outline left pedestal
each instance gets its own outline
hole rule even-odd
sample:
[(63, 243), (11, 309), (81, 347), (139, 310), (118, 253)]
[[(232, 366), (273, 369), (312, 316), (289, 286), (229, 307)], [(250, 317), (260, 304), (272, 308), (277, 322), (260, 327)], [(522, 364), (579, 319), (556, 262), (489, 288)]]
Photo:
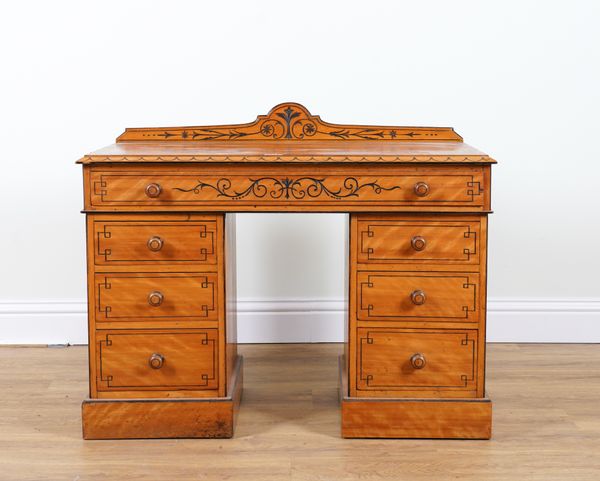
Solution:
[(85, 439), (170, 438), (225, 438), (233, 436), (234, 423), (242, 392), (242, 358), (237, 355), (235, 299), (235, 238), (233, 218), (222, 214), (120, 213), (87, 213), (88, 295), (90, 396), (82, 405), (83, 435)]

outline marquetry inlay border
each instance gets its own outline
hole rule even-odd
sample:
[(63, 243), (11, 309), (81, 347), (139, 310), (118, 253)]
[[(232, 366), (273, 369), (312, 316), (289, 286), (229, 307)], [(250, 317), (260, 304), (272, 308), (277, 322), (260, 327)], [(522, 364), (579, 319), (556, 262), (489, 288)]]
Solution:
[[(358, 288), (358, 304), (356, 308), (356, 315), (358, 320), (394, 320), (403, 319), (426, 320), (432, 322), (444, 322), (448, 320), (470, 322), (477, 322), (479, 317), (479, 273), (462, 273), (423, 271), (416, 272), (406, 271), (357, 271), (355, 275)], [(376, 307), (381, 308), (381, 306), (375, 306), (369, 298), (369, 289), (377, 289), (374, 284), (376, 279), (381, 281), (379, 288), (385, 288), (385, 282), (381, 279), (392, 279), (399, 278), (408, 280), (405, 295), (406, 299), (412, 291), (420, 288), (419, 280), (424, 278), (444, 280), (454, 280), (465, 291), (467, 304), (461, 306), (460, 310), (451, 315), (427, 310), (417, 313), (412, 313), (403, 312), (401, 308), (396, 308), (396, 312), (390, 309), (391, 302), (385, 306), (389, 310), (387, 314), (374, 314)]]
[[(215, 320), (218, 315), (218, 304), (217, 300), (218, 286), (218, 273), (188, 273), (170, 272), (168, 273), (105, 273), (96, 273), (95, 282), (96, 322), (144, 320), (163, 320), (172, 321), (194, 318), (205, 320)], [(124, 315), (117, 315), (111, 304), (105, 300), (103, 294), (113, 289), (112, 282), (116, 279), (134, 279), (155, 280), (155, 288), (149, 284), (148, 291), (161, 288), (160, 279), (192, 279), (197, 281), (200, 289), (206, 289), (209, 293), (205, 298), (211, 302), (202, 304), (198, 312), (181, 314), (163, 314), (159, 311), (155, 312), (150, 310)], [(119, 300), (119, 295), (126, 299), (129, 294), (122, 289), (115, 300)]]
[[(218, 257), (216, 246), (217, 225), (216, 221), (157, 221), (153, 220), (143, 221), (111, 221), (102, 220), (94, 222), (95, 265), (127, 263), (144, 264), (183, 263), (210, 265), (217, 265)], [(161, 228), (180, 227), (196, 231), (199, 241), (196, 247), (198, 256), (194, 259), (162, 258), (158, 257), (153, 259), (135, 258), (130, 259), (120, 258), (116, 259), (111, 257), (113, 253), (110, 239), (113, 239), (113, 233), (120, 228), (131, 228), (133, 227), (150, 227), (155, 228), (157, 233), (161, 233)]]
[(453, 156), (442, 156), (378, 155), (368, 156), (328, 155), (324, 156), (312, 155), (303, 156), (299, 155), (273, 155), (266, 154), (262, 155), (137, 155), (129, 155), (125, 156), (115, 155), (86, 155), (77, 162), (84, 164), (108, 162), (125, 163), (131, 162), (150, 163), (173, 162), (171, 163), (203, 162), (207, 163), (236, 162), (244, 163), (261, 162), (286, 163), (337, 163), (430, 163), (485, 164), (496, 163), (491, 157), (478, 155), (470, 156), (459, 155)]
[[(164, 206), (169, 205), (223, 205), (231, 202), (255, 205), (273, 205), (292, 202), (301, 205), (306, 203), (343, 204), (366, 203), (406, 206), (425, 205), (451, 207), (481, 206), (484, 202), (483, 178), (480, 172), (467, 171), (449, 175), (439, 171), (384, 173), (379, 175), (363, 174), (364, 169), (354, 169), (346, 175), (328, 174), (312, 175), (288, 173), (277, 167), (252, 175), (249, 169), (222, 175), (210, 169), (148, 172), (134, 171), (109, 171), (95, 170), (90, 177), (90, 202), (91, 206), (116, 205)], [(148, 199), (141, 187), (133, 188), (141, 182), (158, 182), (166, 194), (157, 199)], [(420, 180), (430, 182), (435, 193), (430, 196), (421, 197), (411, 194), (415, 183)], [(447, 185), (450, 178), (453, 184)]]
[[(379, 329), (359, 329), (358, 339), (359, 343), (358, 347), (357, 368), (359, 384), (357, 390), (374, 390), (378, 389), (393, 390), (419, 390), (442, 389), (472, 389), (474, 382), (476, 385), (477, 355), (477, 331), (422, 330), (418, 332), (398, 329), (393, 330)], [(403, 376), (398, 378), (398, 382), (393, 384), (378, 384), (372, 373), (367, 373), (363, 366), (365, 355), (365, 346), (375, 345), (375, 335), (401, 336), (409, 334), (417, 334), (427, 341), (427, 336), (436, 335), (456, 336), (458, 342), (455, 349), (463, 347), (469, 350), (471, 357), (471, 373), (461, 373), (455, 384), (438, 385), (433, 383), (426, 385), (416, 385), (408, 383), (410, 376)]]
[[(174, 333), (172, 332), (166, 332), (146, 331), (142, 333), (138, 331), (132, 332), (127, 330), (120, 332), (110, 332), (102, 331), (102, 337), (97, 338), (97, 364), (98, 368), (97, 387), (99, 391), (108, 390), (143, 390), (147, 389), (180, 390), (216, 389), (218, 380), (217, 376), (218, 358), (218, 329), (205, 329), (201, 330)], [(103, 361), (106, 354), (106, 350), (113, 345), (113, 340), (121, 336), (133, 336), (137, 335), (156, 336), (173, 336), (174, 334), (181, 339), (184, 336), (200, 336), (200, 345), (210, 347), (212, 360), (210, 372), (201, 374), (197, 382), (192, 384), (162, 385), (150, 385), (146, 384), (134, 385), (114, 385), (114, 376), (106, 372)]]
[[(426, 220), (416, 219), (412, 220), (384, 221), (378, 219), (371, 221), (359, 220), (357, 225), (359, 262), (373, 261), (387, 263), (430, 263), (434, 264), (440, 262), (451, 264), (466, 264), (471, 263), (480, 264), (479, 236), (481, 231), (481, 222), (477, 220), (464, 221), (442, 220)], [(386, 251), (385, 246), (372, 243), (377, 240), (376, 232), (380, 229), (385, 230), (403, 229), (414, 228), (415, 232), (432, 228), (437, 229), (429, 235), (434, 238), (442, 233), (446, 237), (450, 232), (457, 231), (456, 239), (462, 238), (470, 241), (470, 246), (467, 242), (463, 246), (458, 245), (454, 257), (430, 256), (427, 248), (422, 252), (411, 252), (412, 255), (408, 256), (399, 248), (402, 241), (406, 246), (410, 246), (410, 237), (396, 239), (397, 246)], [(386, 254), (379, 253), (382, 249)]]

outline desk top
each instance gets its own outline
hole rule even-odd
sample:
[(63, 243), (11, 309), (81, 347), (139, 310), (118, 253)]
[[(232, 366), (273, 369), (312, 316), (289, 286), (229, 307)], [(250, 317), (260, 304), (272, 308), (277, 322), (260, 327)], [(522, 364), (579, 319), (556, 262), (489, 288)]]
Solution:
[(482, 164), (496, 163), (488, 155), (464, 143), (461, 137), (452, 128), (438, 127), (403, 127), (332, 124), (322, 121), (319, 116), (312, 116), (304, 106), (293, 103), (284, 103), (273, 108), (267, 115), (259, 116), (253, 123), (197, 127), (129, 128), (119, 136), (116, 143), (86, 155), (78, 162), (84, 164), (114, 162), (259, 162), (325, 163), (336, 162), (415, 163), (467, 163)]

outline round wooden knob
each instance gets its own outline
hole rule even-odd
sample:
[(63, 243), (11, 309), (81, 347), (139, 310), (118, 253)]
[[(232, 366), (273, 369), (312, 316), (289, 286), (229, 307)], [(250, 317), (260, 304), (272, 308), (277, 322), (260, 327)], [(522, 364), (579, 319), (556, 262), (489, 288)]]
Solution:
[(162, 303), (164, 299), (164, 297), (162, 293), (158, 291), (153, 291), (155, 292), (151, 292), (148, 296), (148, 302), (151, 306), (156, 307), (160, 306)]
[(430, 189), (428, 184), (425, 182), (416, 182), (414, 186), (414, 192), (417, 196), (422, 197), (428, 195)]
[(160, 185), (156, 183), (151, 183), (146, 186), (145, 191), (146, 195), (150, 198), (155, 198), (159, 197), (162, 191), (162, 189)]
[(164, 356), (158, 353), (154, 353), (150, 356), (149, 360), (149, 364), (151, 368), (155, 369), (159, 369), (163, 366), (164, 362)]
[(412, 356), (411, 356), (410, 360), (411, 366), (415, 369), (420, 369), (424, 368), (426, 364), (426, 360), (424, 355), (420, 353), (417, 353)]
[(426, 245), (426, 241), (424, 237), (420, 236), (413, 236), (411, 240), (411, 244), (412, 248), (416, 251), (421, 251), (425, 249)]
[(424, 291), (420, 290), (416, 290), (412, 292), (410, 297), (413, 304), (418, 305), (422, 305), (425, 303), (426, 299), (426, 295)]
[(161, 238), (157, 236), (152, 236), (147, 242), (147, 246), (149, 250), (156, 252), (161, 250), (163, 246), (164, 242)]

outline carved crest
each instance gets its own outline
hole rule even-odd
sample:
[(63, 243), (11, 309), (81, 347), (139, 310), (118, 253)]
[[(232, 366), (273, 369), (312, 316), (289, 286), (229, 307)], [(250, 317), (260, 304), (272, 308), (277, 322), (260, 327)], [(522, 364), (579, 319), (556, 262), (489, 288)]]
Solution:
[(252, 123), (211, 126), (161, 128), (127, 128), (125, 132), (117, 138), (117, 142), (132, 141), (211, 141), (262, 140), (276, 141), (285, 140), (317, 140), (422, 141), (462, 141), (461, 137), (451, 128), (429, 127), (396, 127), (332, 124), (322, 121), (318, 115), (313, 115), (302, 105), (295, 103), (284, 103), (276, 106), (266, 115), (259, 116)]

